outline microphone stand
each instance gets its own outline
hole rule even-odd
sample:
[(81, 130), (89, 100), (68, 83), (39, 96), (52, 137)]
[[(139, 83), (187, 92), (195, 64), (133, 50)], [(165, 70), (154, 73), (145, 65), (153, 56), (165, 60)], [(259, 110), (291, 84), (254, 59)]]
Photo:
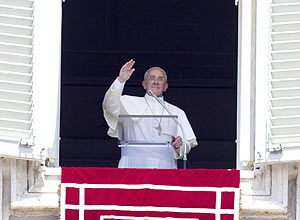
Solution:
[[(186, 142), (186, 138), (184, 130), (181, 124), (177, 119), (173, 118), (172, 118), (177, 125), (179, 125), (180, 128), (182, 132), (183, 138), (184, 151), (183, 160), (183, 165), (184, 169), (186, 169), (187, 155)], [(169, 114), (170, 115), (172, 116), (172, 114), (169, 110), (159, 98), (154, 94), (152, 90), (148, 90), (151, 95), (156, 99)]]

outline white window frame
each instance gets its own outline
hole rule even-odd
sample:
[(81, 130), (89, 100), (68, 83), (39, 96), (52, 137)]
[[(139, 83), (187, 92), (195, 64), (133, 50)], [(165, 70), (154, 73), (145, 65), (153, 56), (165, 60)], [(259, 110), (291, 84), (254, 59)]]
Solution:
[(248, 0), (240, 0), (238, 3), (238, 43), (238, 72), (237, 99), (237, 138), (236, 142), (237, 146), (237, 169), (250, 169), (253, 167), (254, 155), (254, 125), (253, 121), (254, 115), (254, 108), (255, 101), (254, 97), (255, 75), (255, 69), (254, 65), (255, 57), (255, 32), (253, 32), (255, 21), (255, 8), (254, 1)]
[(267, 125), (269, 118), (268, 109), (269, 95), (268, 97), (269, 86), (268, 81), (269, 83), (269, 60), (270, 31), (270, 0), (264, 0), (257, 3), (257, 17), (256, 30), (256, 93), (255, 98), (256, 102), (255, 111), (255, 153), (256, 151), (255, 159), (257, 163), (265, 162), (266, 155), (267, 139)]

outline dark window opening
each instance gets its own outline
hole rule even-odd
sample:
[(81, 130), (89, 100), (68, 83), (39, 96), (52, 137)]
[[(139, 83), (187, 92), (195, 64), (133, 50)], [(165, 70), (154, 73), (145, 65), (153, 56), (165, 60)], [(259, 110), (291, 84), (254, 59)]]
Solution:
[[(117, 0), (96, 0), (82, 1), (76, 0), (63, 2), (62, 59), (61, 104), (61, 119), (60, 166), (83, 166), (116, 167), (120, 156), (120, 150), (117, 146), (117, 140), (106, 135), (108, 127), (104, 119), (102, 109), (102, 102), (105, 92), (116, 77), (122, 64), (132, 58), (136, 61), (135, 67), (136, 71), (126, 85), (124, 94), (143, 96), (144, 92), (141, 83), (145, 71), (152, 66), (160, 66), (165, 69), (168, 74), (169, 89), (165, 95), (165, 99), (181, 108), (185, 111), (197, 137), (198, 146), (192, 150), (188, 156), (188, 168), (235, 168), (236, 160), (236, 93), (237, 65), (237, 8), (232, 1), (215, 0), (209, 1), (192, 0), (187, 2), (176, 0), (147, 1), (131, 0), (127, 1)], [(178, 167), (182, 167), (181, 161)]]

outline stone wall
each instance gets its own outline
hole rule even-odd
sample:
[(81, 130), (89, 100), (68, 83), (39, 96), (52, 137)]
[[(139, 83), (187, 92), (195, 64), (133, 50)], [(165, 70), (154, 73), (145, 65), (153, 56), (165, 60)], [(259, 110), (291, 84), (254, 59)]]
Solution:
[(7, 158), (1, 158), (0, 163), (0, 182), (1, 186), (0, 191), (0, 220), (30, 220), (51, 220), (58, 219), (59, 213), (59, 208), (58, 201), (59, 197), (58, 192), (60, 181), (60, 168), (48, 168), (36, 161), (23, 160)]

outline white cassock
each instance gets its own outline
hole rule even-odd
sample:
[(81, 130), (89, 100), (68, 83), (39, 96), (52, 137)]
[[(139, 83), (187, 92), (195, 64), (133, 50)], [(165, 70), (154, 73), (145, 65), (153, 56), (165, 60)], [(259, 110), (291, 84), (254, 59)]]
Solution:
[[(104, 116), (109, 127), (108, 135), (112, 137), (119, 137), (118, 131), (119, 119), (119, 115), (169, 115), (167, 112), (155, 98), (147, 94), (143, 97), (130, 96), (126, 95), (121, 96), (125, 83), (120, 83), (117, 78), (106, 93), (103, 102), (103, 106)], [(121, 168), (148, 168), (171, 169), (177, 169), (177, 164), (176, 159), (182, 159), (185, 151), (183, 146), (175, 150), (173, 146), (169, 144), (169, 147), (156, 147), (156, 149), (144, 147), (121, 147), (121, 158), (118, 167)], [(164, 121), (153, 118), (149, 120), (137, 120), (133, 121), (131, 126), (127, 126), (125, 134), (127, 139), (131, 139), (148, 142), (155, 142), (163, 136), (170, 139), (165, 141), (172, 141), (171, 135), (160, 135), (162, 134), (170, 133), (166, 128)], [(184, 130), (186, 138), (187, 154), (191, 148), (197, 145), (196, 138), (189, 122), (183, 110), (163, 100), (163, 97), (159, 97), (172, 114), (178, 116), (178, 120)], [(183, 137), (181, 129), (177, 128), (175, 136)], [(162, 127), (162, 130), (157, 128)]]

